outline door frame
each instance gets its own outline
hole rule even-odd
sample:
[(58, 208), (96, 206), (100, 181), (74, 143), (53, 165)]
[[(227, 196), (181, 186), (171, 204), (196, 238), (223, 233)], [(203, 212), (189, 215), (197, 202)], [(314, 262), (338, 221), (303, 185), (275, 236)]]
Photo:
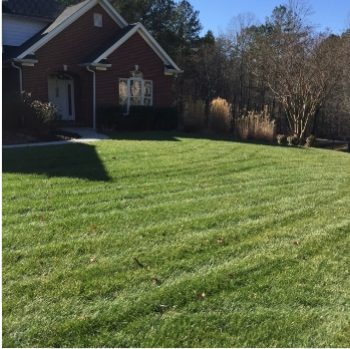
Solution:
[[(64, 95), (61, 97), (65, 99), (64, 104), (65, 113), (61, 117), (61, 121), (76, 121), (75, 108), (75, 86), (73, 77), (67, 74), (62, 74), (56, 73), (58, 74), (53, 74), (49, 75), (48, 80), (48, 95), (50, 102), (55, 103), (52, 98), (49, 97), (57, 93), (52, 90), (53, 85), (50, 84), (50, 81), (58, 81), (63, 82), (62, 86), (63, 86)], [(69, 103), (71, 103), (71, 115), (69, 112)], [(70, 97), (68, 94), (70, 91)], [(56, 85), (57, 87), (57, 82)], [(70, 90), (69, 88), (70, 85)]]

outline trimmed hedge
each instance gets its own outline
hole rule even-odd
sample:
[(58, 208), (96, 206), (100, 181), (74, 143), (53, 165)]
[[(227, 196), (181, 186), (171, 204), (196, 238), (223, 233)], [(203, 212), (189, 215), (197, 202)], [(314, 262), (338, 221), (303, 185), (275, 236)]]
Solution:
[(119, 130), (134, 131), (159, 130), (173, 130), (177, 128), (178, 124), (178, 114), (176, 108), (160, 108), (145, 106), (136, 106), (130, 107), (129, 115), (124, 115), (122, 106), (103, 105), (105, 106), (99, 106), (97, 112), (97, 124), (99, 128), (106, 128)]
[(170, 107), (166, 108), (157, 108), (154, 110), (155, 116), (155, 129), (160, 130), (168, 131), (177, 129), (178, 127), (178, 113), (177, 108), (173, 107)]
[(110, 105), (101, 105), (97, 107), (96, 115), (97, 127), (100, 128), (104, 128), (111, 129), (115, 128), (117, 119), (123, 115), (123, 112), (121, 107), (120, 106)]

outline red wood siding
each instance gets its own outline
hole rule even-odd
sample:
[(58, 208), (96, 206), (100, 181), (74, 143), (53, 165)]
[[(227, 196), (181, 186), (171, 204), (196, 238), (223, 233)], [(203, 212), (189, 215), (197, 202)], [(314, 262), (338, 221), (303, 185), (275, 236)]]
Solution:
[[(48, 98), (48, 76), (54, 72), (63, 71), (63, 65), (67, 65), (68, 69), (67, 73), (71, 74), (74, 78), (75, 82), (76, 106), (76, 118), (77, 122), (87, 122), (91, 125), (92, 115), (92, 74), (86, 71), (86, 69), (79, 66), (79, 64), (84, 63), (85, 58), (102, 46), (109, 42), (121, 29), (118, 25), (105, 11), (100, 5), (96, 5), (95, 7), (82, 16), (36, 52), (39, 63), (34, 67), (25, 67), (23, 70), (23, 87), (27, 92), (31, 92), (33, 97), (46, 101)], [(93, 23), (93, 15), (94, 11), (103, 14), (103, 28), (95, 27)]]
[(118, 104), (118, 78), (130, 78), (130, 72), (134, 70), (135, 65), (139, 65), (139, 69), (143, 73), (144, 79), (153, 80), (154, 105), (161, 107), (171, 106), (174, 100), (172, 92), (173, 77), (164, 75), (164, 63), (153, 50), (137, 32), (120, 47), (108, 57), (108, 61), (112, 64), (112, 68), (105, 72), (96, 72), (97, 104)]

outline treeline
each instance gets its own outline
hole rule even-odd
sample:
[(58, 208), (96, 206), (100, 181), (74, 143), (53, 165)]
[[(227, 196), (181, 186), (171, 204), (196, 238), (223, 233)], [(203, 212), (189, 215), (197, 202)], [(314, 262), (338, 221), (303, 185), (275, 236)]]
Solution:
[(350, 139), (350, 30), (346, 31), (340, 36), (315, 31), (308, 23), (309, 9), (294, 1), (286, 5), (276, 7), (270, 17), (262, 24), (256, 24), (253, 17), (248, 15), (236, 17), (227, 31), (214, 40), (208, 40), (212, 36), (208, 34), (193, 56), (192, 80), (186, 75), (187, 93), (208, 103), (217, 96), (227, 99), (232, 105), (234, 116), (239, 118), (251, 111), (261, 112), (267, 107), (273, 119), (277, 121), (278, 132), (296, 135), (301, 142), (311, 133), (321, 137), (344, 139)]

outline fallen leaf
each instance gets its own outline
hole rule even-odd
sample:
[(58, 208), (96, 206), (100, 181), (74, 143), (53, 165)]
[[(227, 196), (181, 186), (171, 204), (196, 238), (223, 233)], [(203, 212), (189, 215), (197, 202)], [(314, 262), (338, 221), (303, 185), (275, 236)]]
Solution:
[(167, 310), (168, 306), (166, 305), (157, 305), (156, 307), (155, 305), (154, 311), (158, 313), (163, 313)]
[(197, 293), (197, 298), (200, 300), (204, 300), (206, 298), (206, 294), (203, 292), (198, 294)]
[(144, 268), (145, 267), (144, 264), (143, 264), (135, 257), (133, 258), (135, 262), (139, 267)]
[(155, 275), (152, 279), (153, 283), (154, 284), (158, 286), (162, 283), (161, 282)]
[(225, 239), (222, 237), (221, 237), (217, 239), (217, 243), (220, 244), (224, 244), (225, 243)]

